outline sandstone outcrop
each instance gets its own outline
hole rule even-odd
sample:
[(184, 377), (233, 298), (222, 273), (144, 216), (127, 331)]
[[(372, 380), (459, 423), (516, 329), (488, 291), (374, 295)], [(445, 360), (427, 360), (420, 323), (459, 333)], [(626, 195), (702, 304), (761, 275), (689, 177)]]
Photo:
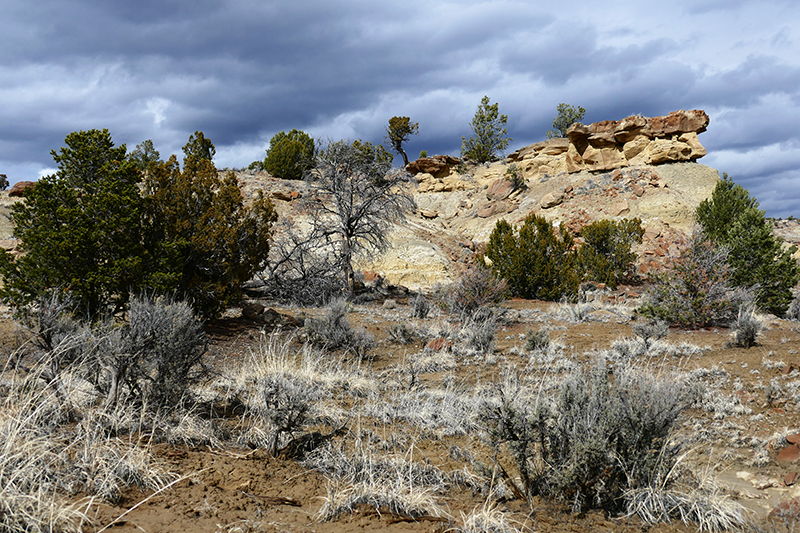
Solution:
[(678, 110), (665, 116), (649, 118), (641, 116), (631, 116), (619, 121), (604, 121), (586, 125), (578, 123), (571, 125), (568, 131), (568, 147), (566, 151), (566, 166), (569, 173), (584, 171), (606, 171), (628, 166), (653, 165), (674, 162), (695, 161), (708, 153), (698, 140), (698, 134), (706, 131), (709, 121), (708, 115), (702, 110)]
[(422, 174), (429, 174), (436, 178), (442, 178), (450, 174), (451, 168), (461, 163), (461, 159), (446, 155), (438, 155), (433, 157), (421, 158), (406, 165), (405, 169), (413, 175)]
[(16, 183), (15, 183), (9, 191), (8, 196), (11, 197), (24, 197), (25, 192), (32, 189), (36, 186), (36, 182), (28, 181), (21, 181)]

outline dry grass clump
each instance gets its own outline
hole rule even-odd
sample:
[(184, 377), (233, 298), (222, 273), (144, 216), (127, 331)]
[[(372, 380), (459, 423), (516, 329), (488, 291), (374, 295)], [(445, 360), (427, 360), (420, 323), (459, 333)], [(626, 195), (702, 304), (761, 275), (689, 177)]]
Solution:
[(429, 465), (412, 462), (413, 446), (405, 456), (376, 456), (357, 440), (352, 456), (342, 450), (331, 447), (317, 449), (305, 463), (329, 476), (327, 495), (318, 513), (319, 520), (333, 520), (344, 514), (353, 512), (358, 505), (367, 505), (379, 513), (388, 512), (396, 516), (415, 518), (430, 516), (440, 517), (446, 514), (436, 501), (436, 495), (443, 493), (446, 488), (446, 480), (441, 471)]
[(749, 348), (757, 345), (760, 337), (765, 326), (764, 320), (760, 317), (756, 315), (754, 306), (740, 306), (737, 317), (731, 324), (731, 330), (732, 344), (739, 347)]
[[(83, 493), (110, 502), (116, 501), (125, 486), (138, 486), (144, 489), (156, 490), (168, 484), (174, 477), (152, 458), (148, 446), (114, 431), (130, 424), (131, 412), (107, 411), (97, 408), (81, 409), (78, 424), (62, 424), (67, 417), (66, 407), (56, 400), (60, 397), (51, 390), (39, 386), (35, 377), (17, 381), (17, 386), (4, 398), (0, 420), (0, 531), (79, 531), (86, 518), (76, 505), (68, 503), (68, 499)], [(71, 390), (67, 387), (60, 391), (71, 398)], [(91, 500), (82, 504), (90, 506)]]
[(458, 533), (519, 533), (522, 531), (532, 531), (532, 529), (521, 526), (517, 528), (514, 521), (509, 519), (496, 505), (490, 505), (487, 503), (481, 507), (475, 509), (467, 515), (461, 514), (461, 520), (462, 524), (451, 531)]
[(751, 524), (746, 508), (707, 480), (703, 481), (692, 486), (683, 486), (679, 488), (667, 488), (663, 486), (652, 486), (633, 489), (626, 492), (627, 512), (629, 516), (636, 515), (648, 524), (667, 523), (678, 520), (685, 524), (696, 526), (698, 531), (712, 533), (727, 531), (743, 531)]

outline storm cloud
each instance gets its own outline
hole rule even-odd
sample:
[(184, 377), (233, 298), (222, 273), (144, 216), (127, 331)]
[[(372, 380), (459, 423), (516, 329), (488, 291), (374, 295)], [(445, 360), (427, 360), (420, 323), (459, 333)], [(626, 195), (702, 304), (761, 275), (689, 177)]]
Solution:
[(282, 130), (300, 128), (321, 139), (357, 138), (381, 143), (389, 117), (403, 114), (420, 123), (420, 134), (409, 141), (407, 153), (459, 153), (461, 137), (470, 135), (468, 124), (482, 96), (489, 95), (507, 117), (512, 150), (543, 139), (560, 101), (587, 108), (586, 122), (620, 118), (637, 113), (652, 117), (680, 109), (704, 109), (712, 119), (708, 131), (699, 137), (710, 153), (702, 162), (726, 172), (756, 195), (769, 216), (797, 215), (800, 196), (800, 45), (797, 31), (800, 6), (790, 1), (710, 0), (668, 5), (634, 1), (533, 3), (509, 1), (469, 2), (270, 1), (226, 0), (107, 2), (99, 0), (8, 0), (0, 24), (0, 168), (13, 181), (33, 179), (52, 170), (51, 150), (61, 147), (67, 132), (108, 127), (116, 143), (130, 147), (150, 138), (163, 156), (178, 152), (191, 133), (199, 129), (216, 144), (218, 166), (241, 167), (262, 158), (271, 136)]

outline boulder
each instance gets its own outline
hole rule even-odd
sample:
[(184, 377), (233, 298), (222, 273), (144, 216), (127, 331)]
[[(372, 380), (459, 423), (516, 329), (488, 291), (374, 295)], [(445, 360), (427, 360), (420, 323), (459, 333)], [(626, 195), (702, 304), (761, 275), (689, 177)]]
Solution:
[(540, 206), (544, 209), (548, 209), (556, 206), (560, 204), (564, 201), (565, 197), (564, 193), (560, 191), (555, 191), (545, 195), (540, 201)]
[(486, 192), (486, 195), (489, 200), (502, 200), (508, 197), (514, 191), (513, 184), (508, 180), (504, 178), (498, 178), (491, 182)]
[(11, 197), (23, 197), (27, 191), (32, 189), (36, 186), (36, 182), (26, 181), (21, 181), (14, 184), (10, 190), (8, 196)]
[(449, 175), (451, 167), (455, 166), (461, 163), (461, 159), (446, 155), (439, 155), (431, 157), (418, 159), (406, 165), (405, 170), (414, 175), (425, 173), (433, 176), (439, 178)]

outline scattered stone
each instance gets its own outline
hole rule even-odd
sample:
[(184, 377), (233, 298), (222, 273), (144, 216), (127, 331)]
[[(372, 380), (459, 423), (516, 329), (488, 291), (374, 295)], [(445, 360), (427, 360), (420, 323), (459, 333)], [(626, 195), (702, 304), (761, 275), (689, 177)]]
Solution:
[(446, 350), (450, 350), (452, 347), (452, 343), (445, 338), (438, 338), (430, 341), (426, 344), (426, 349), (436, 352)]
[(791, 444), (800, 444), (800, 434), (793, 434), (791, 435), (787, 435), (786, 438), (787, 442)]
[(619, 216), (629, 211), (629, 206), (627, 200), (622, 200), (622, 201), (611, 205), (608, 209), (608, 213), (612, 216)]
[(278, 200), (290, 202), (301, 197), (303, 195), (297, 191), (283, 191), (279, 190), (272, 192), (272, 197)]
[(780, 451), (775, 460), (781, 461), (785, 461), (789, 462), (797, 460), (800, 456), (800, 447), (798, 447), (798, 444), (793, 444), (787, 447)]
[(477, 209), (476, 215), (481, 218), (487, 218), (496, 215), (506, 214), (510, 211), (507, 203), (502, 201), (490, 201)]
[(793, 472), (788, 474), (784, 477), (783, 482), (785, 486), (793, 486), (796, 481), (798, 474), (797, 472)]
[(752, 485), (758, 490), (763, 490), (780, 485), (777, 481), (766, 476), (762, 475), (754, 479), (749, 480)]
[(383, 303), (383, 308), (388, 309), (394, 309), (398, 306), (396, 300), (392, 299), (385, 299)]
[(241, 312), (242, 317), (248, 319), (256, 319), (265, 312), (265, 306), (257, 302), (248, 302), (242, 305)]
[(423, 218), (430, 219), (434, 219), (438, 217), (439, 213), (435, 210), (422, 210), (420, 213)]
[(559, 191), (555, 191), (545, 195), (540, 201), (540, 206), (544, 209), (552, 208), (564, 202), (565, 196), (563, 192)]
[(504, 178), (498, 178), (491, 182), (486, 192), (486, 195), (489, 200), (502, 200), (510, 196), (514, 191), (513, 184), (508, 180)]
[(800, 499), (796, 498), (780, 502), (768, 515), (768, 519), (772, 520), (779, 519), (788, 523), (794, 523), (800, 514)]

